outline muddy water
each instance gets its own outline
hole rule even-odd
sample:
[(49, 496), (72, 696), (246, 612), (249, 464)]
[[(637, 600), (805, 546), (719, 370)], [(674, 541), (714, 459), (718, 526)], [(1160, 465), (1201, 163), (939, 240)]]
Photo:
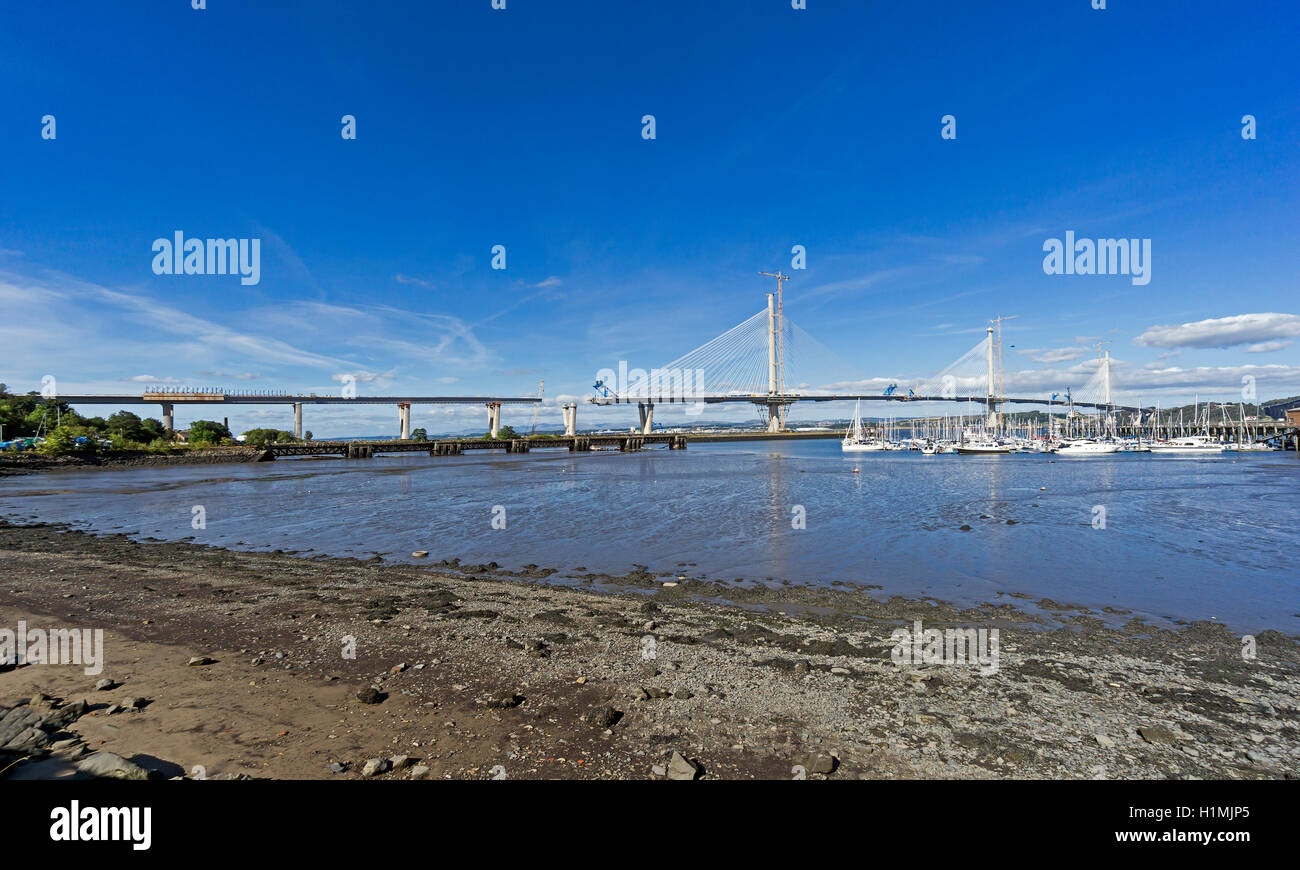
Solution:
[(270, 464), (46, 473), (0, 480), (0, 516), (68, 522), (82, 528), (248, 549), (276, 549), (410, 561), (412, 550), (429, 550), (429, 561), (453, 557), (515, 569), (529, 563), (559, 569), (561, 582), (578, 569), (621, 574), (639, 563), (655, 571), (724, 580), (826, 584), (839, 580), (880, 585), (882, 592), (975, 604), (1012, 592), (1100, 609), (1110, 606), (1158, 619), (1217, 619), (1235, 627), (1300, 632), (1300, 573), (1294, 568), (1300, 535), (1300, 462), (1291, 454), (1202, 457), (1123, 455), (1078, 459), (1037, 456), (959, 457), (902, 453), (844, 457), (836, 441), (693, 445), (686, 451), (649, 450), (633, 454), (536, 451), (528, 455), (397, 456), (366, 460), (283, 460)]

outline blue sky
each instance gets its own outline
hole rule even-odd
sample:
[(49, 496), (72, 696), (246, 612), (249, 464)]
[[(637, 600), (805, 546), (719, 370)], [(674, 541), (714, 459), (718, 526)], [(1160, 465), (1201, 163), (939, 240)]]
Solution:
[[(186, 0), (4, 5), (0, 18), (0, 380), (24, 390), (55, 374), (61, 392), (139, 392), (147, 381), (330, 393), (348, 373), (367, 394), (533, 394), (546, 378), (546, 421), (559, 423), (558, 401), (587, 395), (598, 369), (663, 365), (760, 310), (771, 285), (757, 271), (791, 270), (791, 246), (805, 245), (808, 265), (787, 284), (787, 315), (835, 355), (794, 379), (810, 385), (914, 383), (966, 353), (995, 314), (1018, 315), (1006, 328), (1008, 393), (1043, 394), (1086, 383), (1102, 340), (1115, 358), (1116, 392), (1149, 402), (1237, 397), (1244, 373), (1257, 378), (1260, 399), (1300, 393), (1297, 238), (1300, 167), (1300, 11), (1279, 2), (1123, 2), (1095, 11), (1088, 0), (910, 4), (813, 0), (800, 12), (786, 0), (663, 0), (654, 4), (512, 0), (499, 12), (486, 0), (363, 3), (212, 0), (199, 12)], [(154, 275), (152, 242), (180, 230), (190, 237), (261, 238), (261, 282), (243, 287), (237, 277)], [(1045, 275), (1043, 243), (1070, 230), (1080, 237), (1151, 239), (1151, 283), (1138, 287), (1126, 276)], [(395, 429), (397, 412), (369, 406), (308, 411), (316, 435)], [(416, 408), (414, 425), (449, 430), (485, 422), (482, 408)], [(288, 408), (231, 408), (232, 428), (289, 424)], [(636, 412), (581, 409), (580, 424), (626, 424)], [(356, 116), (357, 139), (340, 137), (342, 115)], [(1257, 139), (1242, 139), (1242, 115), (1257, 117)], [(944, 114), (956, 116), (956, 140), (939, 136)], [(506, 246), (506, 270), (491, 269), (492, 246)], [(655, 115), (657, 139), (641, 138), (644, 114)], [(43, 115), (55, 115), (56, 139), (41, 138)], [(811, 405), (794, 417), (833, 413)]]

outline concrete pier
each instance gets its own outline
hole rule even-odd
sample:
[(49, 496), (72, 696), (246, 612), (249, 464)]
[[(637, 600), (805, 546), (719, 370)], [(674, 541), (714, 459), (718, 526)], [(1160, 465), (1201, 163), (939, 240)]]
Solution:
[(403, 402), (398, 404), (399, 412), (399, 438), (402, 440), (409, 440), (411, 432), (411, 420), (410, 411), (411, 407), (410, 403)]
[(170, 433), (174, 431), (174, 408), (172, 403), (168, 402), (162, 402), (162, 422), (164, 431)]
[(576, 413), (577, 407), (576, 403), (565, 403), (561, 406), (564, 424), (564, 435), (567, 437), (572, 437), (576, 435)]
[(293, 403), (294, 419), (293, 432), (295, 439), (302, 440), (303, 434), (302, 403)]
[(653, 423), (653, 417), (654, 405), (650, 402), (638, 403), (638, 409), (640, 418), (641, 434), (646, 435), (651, 434)]
[(492, 439), (497, 439), (499, 433), (501, 417), (501, 403), (496, 402), (486, 404), (489, 416), (489, 437)]

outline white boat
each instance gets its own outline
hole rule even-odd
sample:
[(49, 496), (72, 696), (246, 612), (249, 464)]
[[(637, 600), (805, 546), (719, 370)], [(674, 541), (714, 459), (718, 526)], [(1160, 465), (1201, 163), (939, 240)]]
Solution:
[(1163, 441), (1147, 442), (1152, 454), (1218, 454), (1223, 452), (1225, 447), (1223, 443), (1211, 440), (1205, 436), (1185, 436)]
[(985, 437), (964, 442), (956, 446), (956, 453), (964, 455), (987, 455), (1008, 454), (1012, 451), (1009, 446), (998, 443), (989, 438)]
[(1271, 451), (1276, 449), (1263, 442), (1249, 442), (1245, 443), (1227, 444), (1225, 450), (1237, 452), (1256, 452)]
[(1078, 439), (1065, 442), (1053, 450), (1055, 454), (1065, 456), (1092, 456), (1113, 454), (1119, 451), (1121, 445), (1115, 442), (1099, 441), (1088, 439)]
[(928, 442), (920, 447), (920, 452), (924, 455), (935, 455), (939, 453), (941, 449), (939, 446), (931, 442)]
[(855, 404), (855, 408), (852, 425), (842, 442), (842, 452), (870, 452), (883, 451), (889, 449), (888, 445), (884, 442), (879, 440), (869, 440), (864, 433), (860, 416), (860, 400)]

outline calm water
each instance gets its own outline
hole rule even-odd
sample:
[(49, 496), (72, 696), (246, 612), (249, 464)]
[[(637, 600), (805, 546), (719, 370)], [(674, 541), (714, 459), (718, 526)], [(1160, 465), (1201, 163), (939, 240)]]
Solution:
[[(1081, 459), (1036, 456), (966, 457), (903, 453), (845, 458), (834, 440), (793, 443), (692, 445), (687, 451), (579, 454), (545, 451), (520, 456), (388, 457), (365, 461), (280, 461), (272, 465), (64, 472), (0, 479), (0, 514), (11, 518), (69, 522), (84, 528), (250, 549), (283, 549), (410, 561), (412, 550), (429, 550), (431, 561), (443, 558), (619, 573), (641, 563), (655, 570), (714, 578), (822, 584), (842, 580), (881, 585), (884, 594), (927, 595), (964, 604), (995, 600), (998, 593), (1018, 592), (1092, 607), (1116, 606), (1153, 618), (1218, 619), (1243, 630), (1300, 630), (1300, 582), (1295, 565), (1300, 533), (1300, 462), (1293, 453), (1211, 457), (1121, 455)], [(205, 507), (207, 529), (191, 529), (192, 506)], [(506, 529), (492, 529), (493, 507), (505, 507)], [(793, 507), (806, 511), (806, 529), (792, 529)], [(1095, 505), (1105, 508), (1105, 529), (1094, 528)]]

